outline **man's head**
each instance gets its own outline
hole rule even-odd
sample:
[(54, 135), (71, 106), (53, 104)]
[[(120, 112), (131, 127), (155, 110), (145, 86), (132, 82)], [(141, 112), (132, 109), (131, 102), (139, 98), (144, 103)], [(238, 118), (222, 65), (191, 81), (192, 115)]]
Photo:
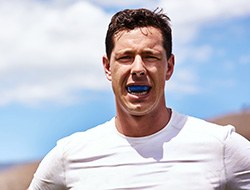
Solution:
[(103, 58), (103, 64), (107, 79), (111, 81), (116, 100), (116, 104), (117, 112), (124, 113), (135, 116), (140, 116), (147, 115), (151, 113), (157, 115), (166, 111), (164, 90), (165, 86), (165, 81), (171, 78), (174, 68), (174, 56), (172, 53), (171, 30), (168, 23), (169, 18), (163, 14), (157, 13), (144, 9), (137, 9), (135, 10), (125, 10), (117, 13), (112, 19), (108, 30), (106, 39), (107, 53)]
[(115, 14), (112, 18), (107, 31), (105, 43), (106, 47), (106, 54), (109, 59), (114, 46), (114, 35), (123, 30), (132, 30), (136, 28), (149, 27), (151, 26), (160, 30), (162, 34), (163, 38), (163, 47), (165, 48), (167, 55), (168, 59), (171, 56), (172, 52), (172, 35), (171, 28), (169, 22), (170, 21), (169, 17), (162, 13), (160, 10), (158, 13), (156, 9), (154, 12), (146, 9), (126, 9), (124, 10), (119, 12)]

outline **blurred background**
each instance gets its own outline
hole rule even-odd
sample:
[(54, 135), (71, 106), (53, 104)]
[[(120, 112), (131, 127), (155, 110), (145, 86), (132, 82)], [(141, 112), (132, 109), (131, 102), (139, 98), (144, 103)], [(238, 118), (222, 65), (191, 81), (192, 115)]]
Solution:
[[(250, 140), (250, 45), (250, 0), (205, 0), (201, 1), (191, 0), (128, 0), (124, 1), (102, 0), (0, 0), (0, 130), (0, 190), (7, 190), (14, 189), (13, 180), (20, 184), (18, 189), (25, 189), (37, 165), (49, 150), (55, 146), (57, 140), (78, 131), (83, 131), (111, 119), (115, 113), (114, 97), (109, 83), (106, 79), (102, 67), (102, 55), (104, 55), (104, 40), (108, 24), (112, 15), (119, 10), (127, 8), (137, 8), (142, 7), (152, 9), (161, 8), (170, 16), (173, 30), (173, 51), (176, 61), (175, 71), (173, 77), (166, 85), (167, 105), (177, 111), (222, 124), (233, 123), (239, 132)], [(28, 173), (18, 181), (17, 175), (23, 174), (24, 170)]]

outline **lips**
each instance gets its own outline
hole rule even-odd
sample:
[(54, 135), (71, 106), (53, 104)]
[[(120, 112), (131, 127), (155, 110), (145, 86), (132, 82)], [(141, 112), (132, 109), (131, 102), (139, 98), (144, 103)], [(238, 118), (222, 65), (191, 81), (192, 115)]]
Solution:
[(151, 87), (146, 85), (131, 85), (127, 87), (128, 94), (129, 93), (135, 95), (144, 95), (148, 93), (150, 91)]

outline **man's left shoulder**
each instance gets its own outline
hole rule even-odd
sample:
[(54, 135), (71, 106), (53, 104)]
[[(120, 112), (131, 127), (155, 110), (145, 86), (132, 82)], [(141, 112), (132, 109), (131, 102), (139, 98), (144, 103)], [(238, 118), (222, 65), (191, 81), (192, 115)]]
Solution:
[(203, 135), (210, 136), (216, 138), (221, 141), (225, 141), (232, 133), (235, 133), (235, 127), (231, 125), (226, 125), (224, 126), (220, 125), (207, 121), (206, 120), (190, 116), (189, 116), (186, 124), (192, 131), (193, 129), (195, 133), (198, 133)]

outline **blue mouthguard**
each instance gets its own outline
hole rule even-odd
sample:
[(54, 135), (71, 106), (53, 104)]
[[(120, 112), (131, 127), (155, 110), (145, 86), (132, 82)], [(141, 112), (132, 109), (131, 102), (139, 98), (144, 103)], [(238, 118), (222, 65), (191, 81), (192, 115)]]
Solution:
[(148, 86), (129, 86), (128, 89), (129, 92), (142, 92), (147, 91), (151, 88)]

